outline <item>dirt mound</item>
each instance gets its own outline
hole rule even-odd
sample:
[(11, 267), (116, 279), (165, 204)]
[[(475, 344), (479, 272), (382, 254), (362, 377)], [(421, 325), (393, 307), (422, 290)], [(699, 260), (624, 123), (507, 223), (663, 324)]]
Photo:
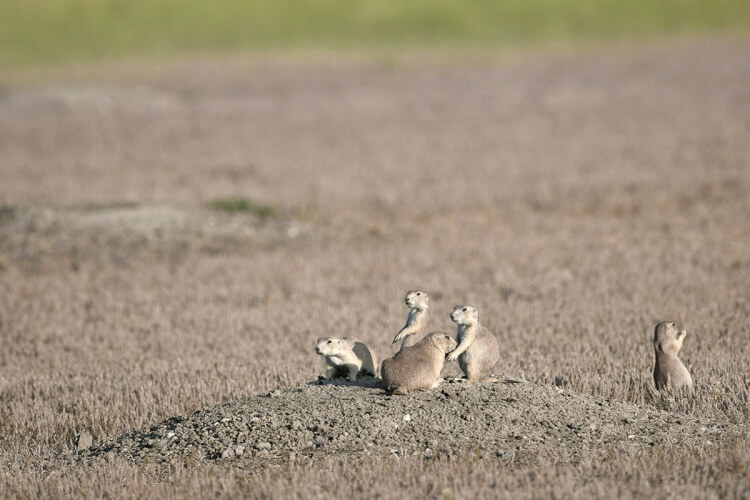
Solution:
[(417, 392), (404, 396), (388, 396), (379, 379), (367, 378), (355, 384), (342, 380), (313, 382), (307, 385), (249, 397), (207, 408), (186, 416), (171, 418), (146, 430), (139, 430), (87, 450), (85, 454), (90, 457), (114, 454), (138, 461), (181, 462), (190, 457), (212, 460), (240, 460), (259, 465), (273, 461), (338, 454), (370, 454), (421, 455), (425, 457), (473, 454), (488, 458), (539, 457), (556, 453), (566, 448), (573, 454), (575, 450), (612, 445), (618, 449), (625, 443), (637, 447), (648, 447), (660, 444), (710, 445), (731, 439), (739, 431), (730, 425), (575, 393), (555, 387), (530, 384), (470, 384), (458, 379), (447, 379), (439, 389), (429, 392)]

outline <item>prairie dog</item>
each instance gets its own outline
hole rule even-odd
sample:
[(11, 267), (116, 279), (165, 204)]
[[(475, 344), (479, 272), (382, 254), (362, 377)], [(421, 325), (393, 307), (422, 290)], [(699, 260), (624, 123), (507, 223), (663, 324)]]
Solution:
[(406, 346), (410, 336), (426, 331), (429, 319), (428, 309), (429, 305), (429, 298), (427, 294), (420, 290), (411, 290), (406, 293), (405, 299), (405, 303), (410, 309), (405, 326), (398, 332), (393, 341), (395, 343), (402, 340), (401, 350)]
[(351, 381), (355, 381), (358, 374), (376, 376), (376, 356), (364, 343), (355, 338), (348, 336), (343, 338), (329, 337), (320, 337), (316, 343), (316, 353), (325, 356), (326, 368), (325, 378), (329, 379), (338, 376), (345, 376)]
[(679, 352), (686, 336), (686, 330), (678, 328), (674, 322), (660, 322), (655, 326), (653, 343), (655, 352), (654, 381), (657, 389), (677, 389), (683, 387), (692, 387), (692, 379), (690, 373), (678, 357)]
[(412, 390), (422, 389), (427, 390), (437, 387), (441, 380), (440, 376), (444, 363), (445, 355), (456, 347), (456, 342), (449, 334), (442, 332), (433, 332), (412, 346), (403, 347), (393, 357), (383, 361), (381, 371), (383, 381), (387, 388), (394, 389), (393, 394), (405, 394)]
[(458, 344), (457, 348), (448, 355), (447, 360), (451, 361), (458, 360), (459, 365), (469, 381), (476, 382), (488, 377), (499, 358), (499, 347), (495, 335), (479, 323), (478, 312), (475, 307), (467, 305), (456, 305), (451, 314), (451, 319), (458, 324), (456, 340)]

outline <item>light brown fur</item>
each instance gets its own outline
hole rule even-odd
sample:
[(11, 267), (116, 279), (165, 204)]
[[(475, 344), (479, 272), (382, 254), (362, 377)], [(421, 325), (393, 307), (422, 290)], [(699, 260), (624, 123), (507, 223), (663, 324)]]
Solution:
[(445, 355), (456, 347), (456, 342), (447, 334), (443, 332), (433, 332), (412, 346), (404, 347), (392, 357), (383, 361), (381, 369), (382, 378), (387, 388), (394, 389), (394, 394), (405, 394), (412, 390), (427, 390), (437, 387), (440, 381), (440, 376), (444, 363)]
[(692, 378), (689, 372), (678, 356), (687, 332), (678, 328), (674, 322), (660, 322), (655, 326), (653, 343), (655, 352), (654, 381), (657, 389), (678, 389), (684, 387), (692, 388)]
[(448, 355), (448, 361), (458, 360), (461, 369), (469, 381), (476, 382), (480, 381), (499, 382), (499, 379), (487, 379), (499, 359), (499, 347), (495, 335), (479, 323), (477, 309), (472, 306), (466, 305), (464, 306), (455, 306), (450, 318), (458, 324), (456, 340), (458, 344), (457, 348)]
[(410, 309), (406, 324), (397, 334), (394, 339), (393, 344), (402, 340), (401, 349), (407, 346), (410, 336), (420, 334), (427, 331), (429, 319), (428, 309), (429, 305), (429, 298), (427, 294), (420, 290), (411, 290), (406, 293), (405, 299), (405, 303)]
[(316, 353), (325, 356), (326, 372), (325, 377), (329, 379), (338, 376), (347, 377), (350, 381), (354, 381), (358, 375), (368, 375), (375, 376), (377, 363), (375, 354), (364, 343), (353, 337), (348, 336), (343, 338), (329, 337), (320, 337), (316, 343)]

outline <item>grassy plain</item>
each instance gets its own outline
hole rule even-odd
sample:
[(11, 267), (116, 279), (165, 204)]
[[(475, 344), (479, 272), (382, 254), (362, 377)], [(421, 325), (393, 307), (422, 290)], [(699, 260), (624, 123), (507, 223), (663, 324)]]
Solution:
[[(747, 140), (750, 111), (748, 40), (742, 38), (672, 42), (561, 55), (543, 54), (511, 61), (423, 62), (389, 67), (358, 56), (298, 62), (268, 58), (181, 61), (155, 70), (101, 69), (85, 76), (68, 73), (39, 85), (4, 84), (0, 93), (0, 486), (3, 495), (20, 498), (95, 496), (139, 497), (334, 496), (532, 497), (541, 496), (747, 497), (750, 437), (723, 448), (711, 443), (614, 453), (605, 461), (574, 453), (563, 460), (514, 461), (333, 456), (327, 461), (249, 473), (205, 460), (163, 468), (113, 458), (112, 463), (78, 467), (70, 460), (78, 433), (88, 430), (97, 442), (207, 405), (315, 379), (322, 367), (312, 348), (317, 336), (356, 333), (384, 356), (404, 319), (403, 291), (417, 286), (431, 292), (434, 328), (453, 329), (447, 313), (460, 301), (478, 306), (484, 324), (497, 333), (503, 352), (498, 372), (593, 395), (747, 426), (750, 414), (749, 327), (750, 235), (750, 144)], [(370, 15), (351, 13), (350, 35), (313, 27), (304, 9), (278, 33), (267, 27), (259, 41), (222, 23), (250, 14), (202, 19), (198, 2), (187, 2), (181, 14), (212, 27), (181, 33), (160, 3), (46, 2), (62, 13), (32, 18), (26, 2), (1, 2), (2, 64), (32, 64), (178, 51), (195, 48), (302, 46), (351, 40), (352, 45), (412, 42), (413, 29), (368, 31)], [(651, 26), (642, 33), (745, 25), (740, 3), (716, 2), (710, 14), (697, 8), (689, 17), (652, 16), (640, 25), (628, 2), (607, 30), (534, 16), (535, 40), (565, 32), (574, 38), (632, 32), (622, 26)], [(652, 395), (650, 330), (657, 320), (679, 319), (689, 331), (682, 355), (696, 380), (696, 395), (684, 399)], [(497, 43), (504, 36), (526, 37), (526, 30), (494, 32), (492, 17), (463, 13), (459, 3), (440, 2), (447, 11), (440, 38)], [(248, 200), (239, 210), (210, 207), (217, 200)], [(554, 9), (552, 2), (517, 2), (516, 9)], [(33, 23), (43, 35), (38, 40), (21, 28)], [(418, 30), (415, 44), (431, 41)], [(579, 8), (613, 2), (578, 2)]]
[(420, 0), (409, 2), (382, 0), (355, 2), (344, 0), (289, 1), (238, 0), (224, 3), (205, 0), (42, 0), (36, 1), (6, 0), (0, 3), (0, 68), (14, 68), (116, 58), (156, 57), (203, 52), (257, 50), (368, 50), (503, 48), (524, 45), (605, 41), (670, 35), (750, 30), (750, 11), (745, 0), (677, 0), (653, 1), (581, 0), (559, 2), (548, 0), (507, 0), (500, 2), (473, 0)]

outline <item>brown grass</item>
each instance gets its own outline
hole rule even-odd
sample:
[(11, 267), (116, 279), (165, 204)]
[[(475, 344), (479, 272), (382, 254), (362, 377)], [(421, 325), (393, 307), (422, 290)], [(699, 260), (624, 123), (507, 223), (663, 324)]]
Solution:
[[(42, 87), (7, 85), (0, 94), (0, 204), (62, 207), (89, 203), (152, 202), (191, 207), (238, 196), (286, 210), (313, 227), (311, 236), (257, 246), (251, 234), (230, 246), (165, 248), (169, 240), (114, 217), (112, 227), (144, 238), (139, 252), (124, 257), (83, 221), (74, 241), (37, 218), (19, 228), (11, 215), (0, 215), (0, 486), (4, 495), (22, 497), (384, 496), (480, 497), (485, 496), (747, 496), (749, 437), (730, 450), (704, 448), (643, 450), (596, 464), (583, 457), (519, 464), (490, 461), (331, 457), (331, 461), (249, 473), (202, 462), (167, 469), (121, 462), (64, 469), (54, 453), (70, 454), (77, 433), (90, 429), (96, 441), (219, 401), (311, 380), (322, 368), (312, 349), (316, 337), (357, 333), (383, 357), (406, 315), (403, 292), (416, 286), (431, 292), (433, 327), (453, 330), (448, 315), (454, 303), (473, 303), (502, 345), (501, 373), (615, 399), (747, 425), (750, 414), (749, 329), (750, 236), (749, 47), (747, 41), (694, 43), (539, 58), (503, 64), (431, 64), (386, 68), (364, 62), (300, 64), (263, 62), (238, 67), (202, 62), (123, 79), (67, 75)], [(670, 318), (683, 322), (689, 331), (682, 354), (697, 383), (694, 397), (677, 399), (652, 393), (650, 330), (656, 321)], [(216, 230), (208, 223), (203, 239)]]

